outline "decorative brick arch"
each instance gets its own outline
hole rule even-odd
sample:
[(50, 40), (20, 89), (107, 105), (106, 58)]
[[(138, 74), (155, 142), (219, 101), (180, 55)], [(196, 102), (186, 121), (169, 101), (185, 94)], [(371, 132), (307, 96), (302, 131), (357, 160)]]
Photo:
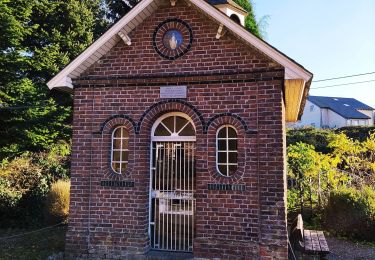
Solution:
[[(121, 114), (117, 115), (114, 115), (107, 118), (101, 125), (99, 132), (102, 133), (105, 129), (106, 128), (111, 127), (109, 128), (113, 127), (113, 124), (121, 124), (121, 123), (126, 121), (126, 120), (130, 122), (132, 126), (133, 130), (136, 130), (137, 126), (136, 122), (129, 116), (125, 114)], [(121, 119), (126, 119), (124, 120)]]
[[(247, 155), (246, 148), (246, 136), (248, 128), (246, 123), (240, 116), (230, 113), (222, 113), (214, 116), (208, 121), (206, 131), (207, 129), (207, 139), (208, 143), (207, 152), (207, 167), (211, 180), (216, 183), (229, 184), (238, 183), (242, 183), (242, 178), (246, 170)], [(231, 125), (236, 129), (237, 133), (238, 143), (237, 141), (238, 159), (238, 166), (237, 171), (233, 175), (228, 177), (222, 175), (217, 171), (216, 166), (216, 138), (217, 130), (224, 125)]]
[(205, 127), (205, 123), (203, 117), (199, 111), (195, 107), (189, 103), (183, 100), (177, 99), (170, 99), (168, 100), (164, 100), (154, 104), (145, 111), (141, 117), (138, 123), (137, 128), (137, 133), (141, 133), (139, 132), (146, 130), (148, 131), (151, 130), (153, 124), (156, 119), (161, 115), (168, 112), (174, 112), (178, 111), (184, 113), (190, 117), (194, 123), (196, 129), (196, 133), (202, 133)]
[[(135, 151), (134, 151), (136, 135), (135, 128), (136, 124), (129, 116), (125, 115), (115, 115), (106, 119), (101, 125), (100, 132), (101, 134), (100, 139), (102, 154), (101, 164), (102, 170), (102, 177), (107, 180), (121, 180), (130, 179), (131, 175), (134, 165)], [(112, 136), (112, 132), (119, 126), (124, 127), (129, 133), (129, 154), (128, 165), (125, 173), (119, 174), (114, 172), (111, 167), (111, 154)]]
[(230, 112), (226, 112), (226, 113), (217, 114), (209, 119), (205, 127), (205, 133), (207, 133), (210, 126), (215, 120), (221, 117), (232, 117), (236, 119), (241, 123), (243, 127), (245, 132), (248, 132), (249, 130), (247, 123), (238, 115)]

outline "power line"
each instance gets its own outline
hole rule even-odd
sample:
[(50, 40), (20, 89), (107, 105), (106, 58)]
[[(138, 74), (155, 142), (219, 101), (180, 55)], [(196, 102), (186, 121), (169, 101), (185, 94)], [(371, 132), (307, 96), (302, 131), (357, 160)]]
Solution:
[(43, 102), (39, 105), (23, 105), (21, 104), (12, 106), (4, 105), (0, 104), (0, 111), (3, 110), (19, 110), (31, 108), (45, 108), (54, 106), (57, 107), (65, 107), (70, 105), (70, 102), (63, 103), (59, 104), (53, 104), (45, 102)]
[(370, 72), (366, 73), (356, 74), (350, 75), (337, 77), (324, 79), (320, 80), (313, 80), (313, 82), (320, 82), (333, 80), (347, 78), (355, 77), (360, 76), (366, 75), (375, 74), (375, 72)]
[(342, 86), (357, 84), (372, 82), (375, 82), (375, 80), (370, 80), (366, 81), (361, 81), (357, 82), (345, 83), (341, 84), (331, 85), (319, 87), (310, 88), (312, 89), (316, 89), (329, 88), (333, 87)]
[(59, 226), (64, 224), (64, 222), (61, 222), (61, 223), (50, 226), (49, 226), (39, 229), (28, 232), (23, 233), (15, 235), (4, 237), (0, 237), (0, 241), (3, 240), (11, 239), (19, 237), (22, 237), (26, 235), (34, 233), (48, 229)]

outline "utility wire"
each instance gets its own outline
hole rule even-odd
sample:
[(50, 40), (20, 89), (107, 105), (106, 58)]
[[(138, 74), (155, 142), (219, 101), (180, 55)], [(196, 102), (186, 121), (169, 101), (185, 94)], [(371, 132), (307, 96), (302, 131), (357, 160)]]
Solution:
[(50, 226), (49, 226), (39, 229), (28, 232), (23, 233), (15, 235), (4, 237), (0, 237), (0, 241), (2, 240), (13, 239), (11, 238), (21, 237), (29, 234), (38, 232), (44, 230), (59, 226), (64, 224), (64, 222), (61, 222), (61, 223)]
[(324, 79), (320, 80), (314, 80), (311, 82), (320, 82), (333, 80), (347, 78), (355, 77), (360, 76), (366, 75), (375, 74), (375, 72), (370, 72), (366, 73), (356, 74), (350, 75), (337, 77)]
[(375, 82), (375, 80), (366, 80), (368, 81), (363, 81), (355, 82), (347, 83), (332, 85), (325, 86), (319, 87), (314, 87), (310, 89), (315, 89), (330, 88), (332, 87), (343, 86), (357, 84), (372, 82)]
[(26, 105), (6, 106), (8, 105), (2, 106), (0, 103), (0, 111), (3, 110), (18, 110), (32, 108), (43, 108), (55, 106), (56, 107), (64, 107), (69, 106), (69, 103), (55, 104), (51, 104), (45, 103), (45, 105), (41, 104), (42, 105)]

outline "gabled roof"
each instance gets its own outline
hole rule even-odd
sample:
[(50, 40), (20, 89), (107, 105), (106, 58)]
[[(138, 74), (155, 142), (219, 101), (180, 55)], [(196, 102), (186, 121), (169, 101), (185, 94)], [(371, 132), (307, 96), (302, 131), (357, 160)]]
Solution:
[[(266, 42), (254, 35), (245, 28), (234, 21), (221, 11), (204, 0), (184, 0), (189, 5), (197, 9), (217, 22), (218, 28), (224, 28), (245, 43), (256, 49), (275, 62), (284, 67), (285, 73), (284, 89), (285, 95), (285, 107), (286, 121), (290, 122), (294, 122), (301, 117), (312, 78), (312, 73), (307, 70), (302, 66)], [(132, 31), (154, 12), (159, 6), (168, 3), (175, 3), (175, 0), (142, 0), (136, 5), (130, 11), (108, 30), (98, 39), (47, 83), (47, 85), (50, 89), (57, 88), (70, 92), (73, 88), (73, 80), (79, 78), (81, 74), (113, 48), (121, 39), (128, 44), (131, 44), (131, 40), (127, 35)]]
[(359, 110), (373, 110), (375, 109), (353, 98), (330, 97), (320, 96), (308, 96), (308, 100), (321, 108), (327, 108), (335, 112), (343, 117), (347, 119), (371, 119), (368, 116), (358, 111)]
[[(54, 77), (47, 84), (50, 89), (55, 88), (73, 88), (72, 79), (78, 78), (84, 71), (97, 61), (111, 49), (120, 39), (119, 35), (127, 35), (155, 11), (163, 0), (142, 0), (123, 17), (98, 39)], [(221, 24), (235, 35), (251, 45), (285, 68), (285, 79), (303, 79), (305, 83), (309, 82), (312, 78), (312, 74), (293, 60), (264, 41), (260, 39), (235, 22), (215, 7), (203, 0), (185, 0)]]

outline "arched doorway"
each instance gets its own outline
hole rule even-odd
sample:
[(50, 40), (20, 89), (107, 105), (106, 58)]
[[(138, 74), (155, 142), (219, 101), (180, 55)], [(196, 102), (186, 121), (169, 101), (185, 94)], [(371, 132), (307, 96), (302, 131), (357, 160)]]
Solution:
[(151, 247), (156, 250), (179, 251), (191, 252), (193, 249), (195, 200), (194, 201), (195, 161), (195, 143), (196, 139), (194, 122), (186, 114), (179, 112), (172, 112), (164, 115), (157, 119), (152, 128), (151, 133), (151, 152), (150, 175), (150, 216), (149, 231), (151, 242)]

